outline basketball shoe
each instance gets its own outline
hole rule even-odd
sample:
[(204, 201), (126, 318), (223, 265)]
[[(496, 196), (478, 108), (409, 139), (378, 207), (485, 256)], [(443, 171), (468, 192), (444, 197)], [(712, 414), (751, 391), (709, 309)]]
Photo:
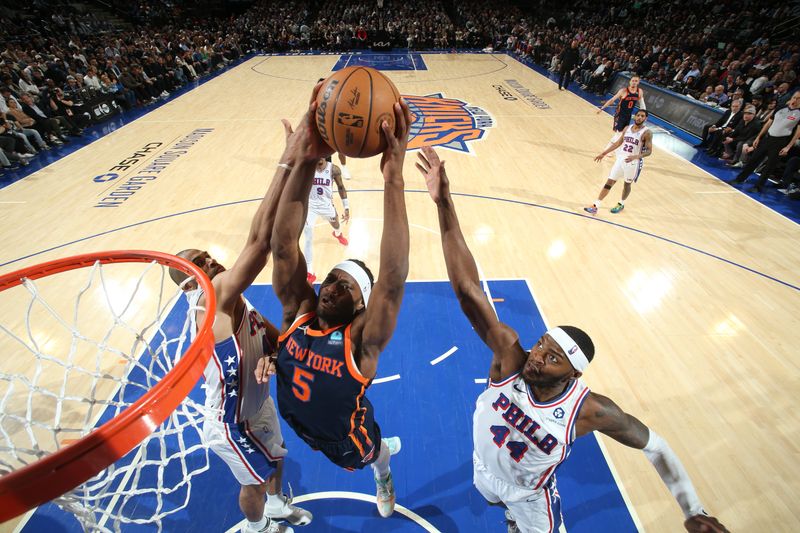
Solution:
[(345, 236), (341, 233), (337, 236), (335, 229), (332, 233), (333, 237), (337, 239), (342, 245), (346, 246), (350, 243), (349, 242)]
[(624, 203), (623, 205), (620, 201), (617, 205), (610, 209), (610, 212), (613, 213), (618, 213), (624, 209)]
[(589, 207), (584, 207), (584, 211), (586, 211), (586, 212), (594, 215), (595, 214), (598, 212), (598, 208), (594, 205), (593, 205)]
[(270, 496), (269, 499), (277, 497), (281, 504), (280, 508), (276, 509), (270, 507), (268, 503), (265, 507), (265, 515), (274, 522), (276, 520), (284, 520), (295, 526), (304, 526), (309, 524), (313, 519), (312, 513), (306, 510), (292, 504), (292, 495), (281, 494), (276, 496)]
[[(394, 510), (396, 500), (396, 496), (393, 484), (393, 479), (390, 471), (388, 476), (382, 480), (375, 478), (377, 490), (376, 495), (376, 503), (380, 515), (385, 518), (390, 516)], [(391, 455), (395, 455), (401, 450), (402, 444), (399, 437), (391, 437), (382, 439), (382, 445), (387, 447)]]
[(265, 516), (266, 521), (266, 525), (260, 529), (256, 529), (250, 526), (247, 520), (241, 530), (242, 533), (292, 533), (294, 532), (293, 528), (287, 525), (278, 523), (278, 522)]
[(384, 480), (375, 479), (377, 489), (376, 500), (377, 507), (380, 515), (385, 518), (390, 517), (394, 510), (396, 498), (391, 471)]

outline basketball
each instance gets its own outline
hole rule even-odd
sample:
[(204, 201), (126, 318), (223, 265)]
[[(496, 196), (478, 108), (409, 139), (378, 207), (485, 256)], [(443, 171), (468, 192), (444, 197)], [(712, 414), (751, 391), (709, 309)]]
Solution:
[(372, 68), (358, 66), (345, 68), (328, 77), (323, 83), (317, 96), (316, 123), (321, 136), (332, 149), (349, 157), (360, 158), (371, 157), (384, 151), (388, 145), (381, 129), (381, 123), (385, 120), (393, 132), (395, 125), (393, 106), (400, 98), (399, 92), (390, 79), (380, 72)]

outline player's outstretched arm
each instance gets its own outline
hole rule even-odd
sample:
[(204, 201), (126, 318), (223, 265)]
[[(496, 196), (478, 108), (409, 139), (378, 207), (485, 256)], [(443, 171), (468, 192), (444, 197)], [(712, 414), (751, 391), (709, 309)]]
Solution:
[(294, 154), (294, 164), (280, 199), (271, 240), (274, 261), (273, 276), (273, 288), (283, 307), (283, 329), (287, 328), (298, 314), (312, 308), (315, 295), (313, 288), (306, 281), (306, 262), (299, 248), (298, 241), (307, 212), (309, 193), (318, 159), (331, 155), (333, 151), (321, 138), (315, 125), (316, 96), (322, 84), (317, 84), (312, 93), (308, 109), (298, 126), (293, 138)]
[(623, 144), (624, 140), (624, 136), (630, 126), (626, 126), (617, 140), (612, 144), (604, 151), (597, 155), (594, 159), (595, 162), (601, 162), (606, 155), (613, 152), (619, 148)]
[(621, 89), (616, 93), (600, 107), (596, 113), (599, 114), (603, 110), (610, 105), (612, 105), (617, 99), (621, 98), (622, 94), (622, 89)]
[(433, 148), (425, 146), (418, 155), (419, 161), (416, 166), (423, 175), (430, 194), (437, 207), (443, 251), (449, 280), (463, 311), (482, 340), (497, 354), (503, 353), (509, 346), (516, 344), (517, 336), (512, 329), (500, 323), (487, 297), (482, 288), (476, 263), (468, 247), (461, 229), (451, 194), (444, 161), (440, 160)]
[(219, 309), (232, 316), (234, 308), (245, 289), (251, 285), (257, 276), (266, 265), (270, 251), (270, 242), (280, 197), (287, 182), (290, 168), (295, 164), (295, 137), (290, 124), (285, 118), (282, 122), (285, 131), (286, 145), (271, 183), (253, 218), (248, 236), (244, 247), (236, 261), (230, 269), (215, 276), (214, 283)]
[(599, 431), (627, 446), (642, 450), (653, 465), (661, 478), (679, 504), (686, 518), (684, 525), (688, 532), (727, 533), (728, 531), (717, 519), (706, 514), (694, 487), (682, 463), (664, 439), (633, 416), (626, 413), (610, 399), (598, 394), (590, 393), (581, 409), (576, 428), (577, 435), (581, 436), (594, 431)]
[(384, 180), (384, 218), (380, 252), (379, 277), (373, 289), (365, 315), (360, 346), (360, 369), (365, 376), (373, 376), (377, 368), (378, 357), (389, 341), (395, 329), (409, 268), (409, 231), (404, 192), (403, 166), (408, 140), (408, 130), (411, 123), (411, 114), (404, 100), (394, 105), (395, 123), (395, 130), (391, 131), (385, 121), (381, 127), (389, 145), (383, 154), (380, 164)]
[[(332, 176), (337, 186), (338, 192), (343, 204), (344, 210), (342, 217), (342, 222), (345, 223), (349, 221), (350, 215), (349, 201), (346, 188), (343, 182), (341, 170), (338, 166), (332, 164)], [(340, 154), (340, 158), (345, 157)]]

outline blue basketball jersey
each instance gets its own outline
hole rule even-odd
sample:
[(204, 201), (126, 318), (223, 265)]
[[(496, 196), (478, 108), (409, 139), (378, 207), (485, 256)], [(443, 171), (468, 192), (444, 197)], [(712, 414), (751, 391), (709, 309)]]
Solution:
[(330, 443), (350, 440), (354, 442), (363, 456), (369, 449), (361, 450), (365, 444), (370, 448), (372, 444), (363, 423), (368, 416), (371, 422), (371, 406), (364, 394), (371, 382), (359, 372), (352, 354), (350, 335), (351, 324), (322, 331), (313, 329), (310, 325), (315, 319), (315, 313), (308, 313), (297, 318), (291, 326), (279, 339), (277, 370), (278, 385), (277, 392), (280, 414), (297, 433), (306, 440), (326, 442)]
[(626, 88), (626, 93), (620, 100), (617, 107), (615, 115), (619, 117), (627, 116), (629, 121), (634, 107), (638, 104), (639, 98), (639, 91), (634, 92), (630, 92), (629, 88)]

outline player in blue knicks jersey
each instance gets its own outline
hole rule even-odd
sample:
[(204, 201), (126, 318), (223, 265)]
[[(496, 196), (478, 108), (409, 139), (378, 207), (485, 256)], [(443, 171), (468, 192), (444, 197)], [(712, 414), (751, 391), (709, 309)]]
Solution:
[(627, 87), (620, 88), (617, 92), (598, 109), (597, 114), (610, 105), (619, 100), (615, 111), (612, 129), (614, 133), (606, 148), (607, 149), (613, 145), (622, 136), (623, 132), (630, 122), (633, 114), (634, 107), (638, 106), (640, 110), (646, 110), (646, 106), (644, 96), (644, 91), (639, 87), (640, 79), (639, 75), (633, 75), (631, 78)]
[(273, 286), (283, 307), (283, 323), (277, 360), (278, 402), (281, 415), (300, 438), (340, 467), (353, 470), (372, 465), (377, 488), (377, 506), (381, 516), (388, 517), (394, 511), (395, 493), (389, 464), (391, 455), (400, 449), (398, 438), (382, 439), (373, 408), (365, 394), (377, 371), (378, 358), (390, 339), (395, 328), (408, 272), (409, 236), (402, 170), (411, 116), (406, 103), (395, 104), (396, 129), (392, 132), (384, 121), (381, 127), (389, 145), (380, 160), (384, 182), (384, 219), (380, 253), (380, 279), (373, 284), (372, 274), (361, 261), (349, 260), (337, 264), (324, 279), (317, 295), (306, 279), (306, 263), (298, 245), (317, 162), (332, 152), (319, 135), (314, 120), (315, 101), (313, 95), (308, 111), (297, 132), (300, 137), (296, 162), (281, 199), (272, 241), (274, 261)]
[(561, 500), (556, 484), (555, 470), (569, 455), (574, 439), (597, 430), (627, 446), (643, 450), (677, 500), (685, 516), (684, 527), (691, 532), (727, 532), (717, 519), (707, 515), (683, 466), (664, 439), (633, 416), (624, 412), (610, 399), (590, 391), (580, 379), (594, 355), (594, 346), (588, 335), (576, 327), (562, 326), (548, 330), (529, 351), (522, 348), (516, 331), (499, 321), (481, 287), (476, 265), (459, 226), (443, 163), (431, 147), (423, 147), (417, 166), (424, 176), (431, 196), (437, 206), (443, 249), (449, 278), (463, 311), (480, 337), (493, 353), (487, 389), (478, 397), (473, 418), (474, 484), (489, 504), (505, 506), (510, 531), (556, 532), (562, 523)]
[[(312, 521), (311, 513), (291, 504), (291, 499), (281, 492), (283, 458), (286, 453), (274, 404), (269, 394), (269, 383), (254, 375), (258, 362), (277, 345), (278, 330), (243, 297), (243, 292), (253, 281), (266, 264), (278, 201), (288, 178), (288, 169), (293, 163), (295, 138), (287, 121), (283, 121), (287, 136), (287, 145), (273, 180), (253, 219), (245, 246), (233, 266), (228, 271), (205, 251), (194, 249), (183, 250), (179, 255), (193, 262), (205, 272), (212, 281), (217, 299), (217, 308), (213, 328), (215, 343), (214, 352), (204, 371), (206, 390), (205, 405), (215, 416), (205, 420), (203, 426), (203, 440), (228, 466), (240, 484), (239, 505), (247, 520), (243, 532), (291, 533), (293, 529), (281, 521), (297, 525), (306, 525)], [(197, 309), (192, 326), (192, 334), (196, 334), (196, 326), (202, 319), (205, 298), (194, 279), (172, 268), (169, 274), (187, 293), (191, 306)]]

